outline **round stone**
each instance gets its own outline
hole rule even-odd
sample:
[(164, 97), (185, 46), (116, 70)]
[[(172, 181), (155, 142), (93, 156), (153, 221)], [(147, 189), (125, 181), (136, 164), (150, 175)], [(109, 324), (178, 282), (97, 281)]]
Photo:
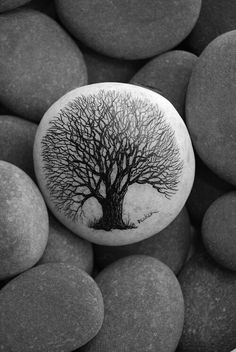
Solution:
[(27, 3), (31, 1), (32, 0), (0, 0), (0, 12), (3, 12), (11, 10), (26, 4)]
[(0, 279), (4, 279), (13, 276), (26, 270), (33, 266), (41, 257), (45, 249), (48, 238), (48, 215), (46, 206), (41, 194), (37, 187), (28, 175), (23, 171), (14, 165), (0, 160), (0, 195), (1, 195), (0, 210)]
[(163, 230), (157, 234), (145, 240), (133, 244), (120, 246), (110, 246), (94, 245), (95, 265), (101, 270), (111, 263), (123, 257), (135, 254), (139, 254), (148, 255), (157, 258), (168, 266), (177, 274), (185, 261), (190, 248), (191, 234), (191, 228), (188, 213), (184, 207), (174, 221)]
[(201, 0), (147, 0), (144, 2), (137, 0), (109, 1), (111, 0), (78, 0), (56, 0), (56, 6), (59, 17), (67, 29), (77, 38), (95, 50), (109, 56), (127, 59), (138, 59), (152, 57), (168, 50), (174, 47), (184, 39), (190, 32), (194, 26), (199, 15), (201, 4)]
[(218, 37), (208, 45), (199, 58), (193, 70), (190, 80), (187, 92), (186, 105), (186, 119), (188, 128), (195, 148), (200, 157), (213, 172), (230, 183), (236, 185), (236, 104), (235, 96), (236, 74), (235, 47), (236, 49), (236, 30), (224, 34)]
[(38, 263), (39, 264), (54, 262), (63, 262), (75, 264), (81, 269), (85, 271), (89, 274), (92, 274), (93, 268), (93, 248), (91, 243), (79, 237), (74, 234), (60, 223), (51, 215), (49, 218), (49, 233), (47, 245), (42, 257), (41, 258)]
[(12, 351), (17, 352), (29, 352), (33, 351), (38, 352), (70, 352), (86, 343), (95, 336), (101, 327), (104, 315), (103, 299), (100, 290), (95, 282), (88, 274), (81, 270), (75, 265), (63, 263), (52, 263), (41, 265), (27, 271), (5, 285), (0, 292), (0, 341), (1, 351), (6, 352)]
[(110, 265), (106, 268), (96, 277), (96, 281), (101, 290), (103, 296), (105, 313), (104, 316), (104, 321), (101, 329), (94, 339), (82, 348), (82, 352), (96, 352), (100, 351), (107, 352), (114, 351), (118, 352), (129, 351), (141, 352), (145, 351), (156, 352), (172, 352), (176, 348), (182, 332), (184, 316), (184, 303), (180, 286), (174, 274), (165, 264), (154, 258), (147, 256), (139, 256), (134, 255), (121, 259)]
[(179, 343), (178, 352), (214, 352), (231, 351), (236, 345), (236, 273), (232, 271), (225, 269), (214, 261), (204, 253), (196, 255), (189, 260), (178, 277), (184, 297), (185, 309), (184, 326), (182, 336)]
[(219, 198), (210, 206), (205, 215), (203, 219), (202, 228), (202, 233), (203, 241), (207, 250), (214, 259), (220, 264), (224, 266), (229, 269), (236, 271), (236, 243), (235, 239), (236, 233), (236, 191), (227, 194)]
[(193, 29), (190, 34), (186, 39), (185, 44), (190, 50), (198, 55), (200, 55), (204, 48), (213, 40), (218, 36), (222, 34), (235, 29), (236, 27), (236, 4), (235, 0), (202, 0), (202, 5), (199, 17)]
[(32, 178), (34, 178), (33, 153), (33, 147), (37, 126), (36, 124), (18, 117), (6, 115), (2, 115), (0, 118), (0, 160), (4, 160), (17, 166), (28, 174)]
[(78, 47), (66, 32), (51, 18), (40, 12), (28, 9), (21, 9), (21, 10), (8, 13), (1, 15), (0, 28), (0, 79), (1, 83), (0, 88), (0, 101), (17, 115), (36, 122), (39, 122), (46, 110), (59, 98), (68, 91), (82, 85), (87, 84), (87, 73), (85, 64), (81, 53)]
[(40, 186), (49, 207), (62, 223), (78, 235), (95, 243), (109, 245), (119, 245), (137, 242), (157, 233), (167, 226), (176, 217), (183, 207), (191, 189), (194, 175), (194, 156), (189, 135), (183, 121), (169, 101), (160, 95), (147, 89), (128, 84), (114, 83), (101, 83), (85, 86), (71, 91), (54, 104), (44, 116), (37, 131), (34, 147), (35, 172)]
[(179, 50), (174, 50), (155, 57), (155, 58), (150, 61), (137, 72), (131, 80), (130, 83), (143, 86), (153, 90), (162, 95), (172, 103), (182, 118), (184, 118), (185, 104), (185, 99), (187, 88), (192, 70), (197, 60), (195, 55), (185, 51)]

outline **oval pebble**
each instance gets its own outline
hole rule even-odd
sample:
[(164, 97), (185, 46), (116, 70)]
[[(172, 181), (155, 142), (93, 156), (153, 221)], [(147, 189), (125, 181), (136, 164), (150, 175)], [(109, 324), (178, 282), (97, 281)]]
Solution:
[(214, 259), (220, 264), (224, 266), (229, 269), (236, 271), (236, 191), (227, 194), (219, 198), (211, 204), (204, 216), (202, 226), (202, 235), (204, 244), (207, 250)]
[(229, 31), (236, 29), (236, 4), (235, 0), (202, 0), (202, 5), (199, 17), (193, 29), (190, 34), (186, 39), (185, 44), (188, 49), (193, 52), (197, 55), (200, 55), (207, 45), (218, 36)]
[(156, 234), (167, 226), (179, 214), (185, 203), (193, 183), (195, 167), (193, 150), (186, 126), (177, 112), (168, 100), (151, 90), (129, 84), (109, 82), (88, 85), (69, 92), (55, 103), (44, 116), (37, 131), (34, 146), (34, 160), (36, 176), (47, 203), (52, 212), (65, 226), (78, 235), (94, 243), (108, 245), (122, 245), (137, 242)]
[(1, 15), (0, 20), (0, 101), (17, 115), (36, 122), (39, 122), (45, 112), (51, 105), (56, 100), (68, 91), (72, 89), (83, 85), (87, 83), (87, 73), (85, 64), (81, 53), (78, 47), (64, 30), (54, 20), (40, 12), (28, 9), (21, 10), (7, 13)]
[(77, 38), (93, 49), (108, 56), (126, 59), (139, 59), (151, 57), (157, 55), (174, 47), (184, 39), (190, 32), (194, 26), (199, 15), (201, 4), (201, 0), (147, 0), (144, 2), (137, 0), (109, 1), (111, 0), (90, 0), (89, 3), (85, 0), (55, 0), (56, 7), (60, 19), (67, 29)]
[(37, 126), (36, 124), (18, 117), (6, 115), (2, 115), (0, 118), (0, 160), (4, 160), (17, 166), (28, 174), (32, 178), (34, 178), (33, 153), (33, 147)]
[(44, 252), (48, 238), (48, 216), (47, 209), (41, 194), (34, 183), (26, 173), (14, 165), (4, 161), (0, 161), (0, 199), (1, 197), (0, 208), (0, 279), (4, 279), (17, 274), (31, 267), (37, 262)]
[(28, 3), (32, 0), (0, 0), (0, 12), (3, 12), (15, 9), (16, 8), (26, 4), (27, 3)]
[(105, 268), (96, 278), (96, 281), (101, 290), (103, 296), (105, 312), (103, 325), (96, 337), (83, 347), (81, 351), (86, 352), (96, 352), (100, 351), (107, 352), (114, 351), (118, 352), (129, 351), (141, 352), (145, 351), (156, 352), (174, 352), (182, 332), (184, 313), (184, 303), (180, 286), (173, 272), (164, 264), (158, 260), (149, 256), (133, 255), (119, 260)]
[(101, 293), (97, 285), (91, 277), (75, 265), (63, 263), (51, 263), (41, 265), (27, 271), (5, 285), (0, 292), (0, 341), (1, 351), (6, 352), (12, 351), (17, 352), (70, 352), (86, 343), (95, 336), (101, 327), (103, 319), (104, 313), (103, 301)]
[(219, 176), (228, 182), (236, 185), (236, 103), (235, 95), (236, 75), (236, 63), (235, 59), (236, 51), (236, 30), (224, 34), (218, 37), (208, 45), (199, 58), (192, 72), (187, 92), (186, 105), (186, 122), (196, 151), (205, 164), (214, 172)]
[(89, 274), (91, 274), (93, 270), (93, 248), (91, 243), (77, 236), (70, 231), (61, 224), (51, 215), (49, 218), (49, 233), (47, 245), (42, 257), (41, 258), (38, 263), (39, 264), (54, 262), (62, 262), (75, 264), (81, 269), (85, 271)]
[(157, 234), (145, 240), (133, 244), (121, 246), (108, 246), (94, 245), (95, 264), (99, 269), (103, 269), (104, 267), (120, 258), (135, 254), (149, 255), (158, 259), (168, 266), (171, 270), (177, 274), (181, 268), (186, 258), (190, 248), (191, 232), (190, 222), (187, 210), (183, 208), (174, 221), (163, 230)]
[(138, 71), (131, 80), (130, 83), (143, 86), (151, 89), (162, 95), (172, 103), (182, 118), (184, 118), (185, 102), (185, 98), (188, 84), (192, 70), (198, 58), (194, 54), (181, 50), (174, 50), (158, 56), (151, 60)]
[(236, 345), (236, 273), (219, 266), (205, 253), (201, 253), (196, 255), (189, 260), (182, 270), (178, 277), (183, 293), (185, 305), (185, 315), (183, 333), (179, 343), (178, 352), (214, 352), (231, 351)]

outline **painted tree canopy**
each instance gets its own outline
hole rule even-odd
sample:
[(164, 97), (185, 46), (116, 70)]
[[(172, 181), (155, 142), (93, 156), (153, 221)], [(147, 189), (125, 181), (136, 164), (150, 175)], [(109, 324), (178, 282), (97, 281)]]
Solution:
[(177, 191), (183, 165), (178, 147), (175, 140), (175, 132), (165, 120), (164, 114), (158, 106), (147, 100), (133, 97), (128, 92), (106, 91), (101, 90), (97, 94), (83, 95), (77, 97), (63, 108), (51, 121), (48, 129), (42, 140), (42, 153), (45, 176), (50, 194), (57, 209), (64, 212), (68, 218), (76, 220), (81, 216), (85, 202), (91, 198), (95, 198), (102, 207), (102, 217), (90, 226), (99, 229), (110, 230), (116, 228), (120, 229), (133, 228), (132, 224), (125, 223), (122, 218), (123, 202), (129, 187), (133, 184), (148, 184), (169, 200)]

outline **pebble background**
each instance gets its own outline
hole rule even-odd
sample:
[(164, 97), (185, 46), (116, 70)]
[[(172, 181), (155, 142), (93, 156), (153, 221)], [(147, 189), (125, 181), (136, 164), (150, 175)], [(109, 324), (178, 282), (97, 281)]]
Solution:
[(182, 293), (178, 282), (174, 274), (166, 265), (154, 258), (147, 256), (132, 255), (121, 259), (103, 269), (96, 277), (96, 281), (101, 290), (103, 296), (105, 309), (104, 321), (101, 329), (94, 339), (82, 348), (83, 352), (115, 351), (120, 352), (133, 350), (140, 352), (145, 350), (150, 351), (170, 352), (175, 349), (182, 331), (184, 314), (184, 305)]
[[(235, 206), (236, 164), (236, 0), (123, 0), (0, 0), (0, 351), (11, 352), (180, 352), (234, 352), (236, 348), (236, 210)], [(94, 245), (76, 236), (52, 217), (38, 188), (34, 174), (33, 145), (37, 127), (47, 109), (59, 98), (73, 88), (106, 81), (130, 83), (154, 90), (170, 100), (185, 121), (192, 140), (196, 158), (196, 172), (193, 187), (185, 206), (173, 222), (161, 232), (146, 240), (128, 246), (106, 246)]]

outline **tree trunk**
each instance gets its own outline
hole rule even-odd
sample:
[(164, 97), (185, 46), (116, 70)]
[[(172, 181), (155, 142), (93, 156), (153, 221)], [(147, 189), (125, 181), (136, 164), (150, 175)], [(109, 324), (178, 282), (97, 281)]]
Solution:
[(95, 223), (93, 227), (97, 229), (102, 229), (108, 231), (112, 230), (113, 229), (125, 229), (130, 228), (130, 225), (124, 223), (122, 215), (123, 215), (123, 203), (124, 197), (122, 197), (116, 194), (112, 194), (107, 196), (107, 197), (101, 204), (103, 212), (103, 215), (101, 219), (99, 219), (97, 223)]

